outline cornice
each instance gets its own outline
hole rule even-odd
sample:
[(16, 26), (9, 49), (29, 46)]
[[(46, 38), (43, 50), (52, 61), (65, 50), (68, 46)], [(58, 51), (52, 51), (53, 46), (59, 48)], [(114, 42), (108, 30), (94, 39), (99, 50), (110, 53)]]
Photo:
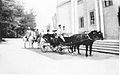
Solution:
[(71, 0), (67, 1), (64, 1), (60, 3), (57, 4), (57, 8), (62, 6), (66, 4), (71, 2)]

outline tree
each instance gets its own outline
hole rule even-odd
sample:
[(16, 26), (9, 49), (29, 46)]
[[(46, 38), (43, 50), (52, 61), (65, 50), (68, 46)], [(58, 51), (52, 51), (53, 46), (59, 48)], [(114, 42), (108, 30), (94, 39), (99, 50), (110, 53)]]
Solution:
[(14, 28), (18, 26), (18, 22), (16, 21), (16, 17), (20, 17), (19, 13), (20, 15), (22, 13), (21, 10), (23, 11), (23, 9), (21, 8), (17, 8), (21, 6), (17, 5), (16, 4), (14, 0), (2, 0), (1, 3), (2, 4), (1, 7), (0, 20), (1, 29), (2, 33), (1, 32), (2, 37), (14, 37), (15, 33)]
[(13, 0), (0, 0), (0, 31), (3, 31), (1, 32), (0, 33), (0, 40), (2, 40), (2, 37), (16, 37), (16, 36), (18, 37), (19, 35), (23, 35), (28, 26), (32, 28), (36, 27), (35, 18), (35, 16), (33, 12), (32, 11), (29, 13), (25, 13), (24, 11), (24, 7), (22, 5), (18, 4)]
[(35, 20), (36, 14), (35, 16), (33, 11), (32, 13), (32, 9), (29, 13), (27, 12), (25, 13), (23, 17), (20, 21), (20, 22), (22, 25), (26, 25), (28, 27), (35, 28), (36, 26)]
[[(1, 28), (1, 25), (0, 25), (0, 43), (2, 41), (2, 32), (1, 31), (2, 28)], [(2, 9), (2, 1), (0, 0), (0, 14)], [(2, 24), (0, 23), (0, 24)]]

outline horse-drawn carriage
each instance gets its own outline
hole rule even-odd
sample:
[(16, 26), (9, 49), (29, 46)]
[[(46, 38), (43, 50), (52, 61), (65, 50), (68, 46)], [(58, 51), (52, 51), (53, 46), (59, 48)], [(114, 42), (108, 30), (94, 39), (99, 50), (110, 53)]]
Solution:
[(71, 41), (70, 43), (71, 38), (69, 37), (64, 37), (65, 41), (65, 43), (60, 37), (56, 38), (55, 36), (57, 35), (53, 34), (44, 34), (42, 38), (43, 38), (43, 41), (41, 41), (41, 47), (43, 52), (49, 51), (48, 50), (48, 49), (53, 51), (54, 52), (60, 52), (60, 53), (64, 50), (62, 49), (66, 49), (67, 48), (70, 53), (71, 49)]
[(69, 37), (64, 37), (65, 41), (65, 42), (59, 37), (57, 37), (57, 39), (55, 34), (44, 34), (42, 38), (43, 38), (43, 41), (41, 41), (41, 47), (43, 52), (45, 52), (49, 50), (56, 51), (60, 53), (62, 53), (63, 50), (67, 49), (69, 53), (72, 53), (77, 50), (75, 49), (77, 48), (79, 54), (80, 54), (79, 50), (79, 46), (81, 45), (85, 45), (86, 47), (86, 56), (88, 56), (88, 47), (90, 47), (90, 55), (92, 55), (92, 46), (94, 42), (94, 41), (99, 40), (103, 40), (103, 36), (100, 30), (99, 32), (95, 30), (93, 31), (92, 31), (88, 33), (75, 34)]
[[(48, 50), (55, 51), (61, 53), (65, 50), (67, 49), (69, 53), (72, 53), (76, 51), (76, 47), (79, 55), (80, 53), (79, 46), (81, 45), (85, 45), (86, 47), (86, 56), (88, 56), (88, 46), (90, 49), (90, 55), (92, 55), (92, 46), (94, 42), (94, 41), (99, 40), (103, 40), (103, 36), (101, 31), (99, 31), (93, 30), (95, 31), (87, 32), (89, 33), (84, 32), (80, 34), (75, 34), (69, 37), (64, 37), (65, 42), (64, 40), (63, 42), (63, 39), (59, 37), (55, 37), (57, 36), (56, 33), (52, 34), (47, 34), (41, 35), (41, 33), (36, 36), (35, 34), (35, 31), (30, 31), (30, 34), (28, 35), (26, 35), (23, 37), (24, 41), (24, 46), (26, 49), (26, 42), (29, 42), (29, 47), (30, 45), (32, 49), (33, 47), (33, 43), (37, 42), (38, 43), (38, 47), (40, 47), (42, 52), (47, 52)], [(35, 38), (36, 37), (36, 40)]]

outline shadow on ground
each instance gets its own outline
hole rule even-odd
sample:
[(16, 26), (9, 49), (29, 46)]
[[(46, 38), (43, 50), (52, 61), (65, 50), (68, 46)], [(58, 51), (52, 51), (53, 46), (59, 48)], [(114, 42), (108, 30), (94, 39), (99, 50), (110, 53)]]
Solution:
[(49, 58), (55, 60), (63, 60), (74, 59), (78, 58), (76, 59), (83, 59), (96, 60), (100, 60), (113, 59), (119, 59), (119, 55), (107, 54), (103, 53), (93, 52), (93, 55), (91, 56), (86, 57), (85, 55), (85, 51), (81, 51), (81, 55), (77, 54), (77, 52), (73, 54), (70, 53), (66, 51), (65, 50), (62, 54), (58, 52), (49, 51), (45, 52), (42, 52), (41, 49), (33, 48), (35, 49), (26, 48), (26, 50), (29, 50), (37, 53)]

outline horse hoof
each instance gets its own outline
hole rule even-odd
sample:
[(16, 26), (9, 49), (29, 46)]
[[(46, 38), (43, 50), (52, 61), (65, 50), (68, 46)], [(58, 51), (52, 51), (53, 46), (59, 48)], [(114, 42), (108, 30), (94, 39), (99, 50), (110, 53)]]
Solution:
[(94, 56), (92, 54), (89, 56)]
[(36, 49), (41, 49), (39, 47)]
[(74, 54), (75, 53), (71, 53), (72, 57)]
[(63, 53), (61, 52), (58, 53), (61, 55), (63, 55)]

